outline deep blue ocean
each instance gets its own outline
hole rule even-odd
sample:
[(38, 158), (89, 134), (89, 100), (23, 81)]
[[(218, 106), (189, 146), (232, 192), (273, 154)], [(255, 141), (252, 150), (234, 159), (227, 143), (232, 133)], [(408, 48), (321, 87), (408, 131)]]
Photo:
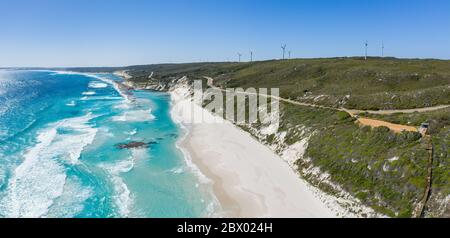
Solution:
[[(217, 208), (209, 186), (190, 164), (176, 144), (184, 133), (170, 117), (170, 96), (165, 93), (145, 91), (133, 91), (132, 100), (122, 95), (113, 82), (122, 79), (112, 74), (90, 74), (44, 71), (22, 71), (0, 70), (0, 217), (169, 217), (204, 217), (213, 216)], [(118, 145), (130, 142), (141, 142), (148, 143), (148, 148), (121, 149)]]

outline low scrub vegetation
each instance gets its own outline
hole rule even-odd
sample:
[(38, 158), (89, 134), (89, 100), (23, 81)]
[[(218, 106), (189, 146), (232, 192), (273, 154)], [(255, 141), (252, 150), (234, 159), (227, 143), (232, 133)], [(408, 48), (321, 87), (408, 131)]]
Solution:
[[(242, 127), (264, 143), (274, 146), (282, 144), (285, 148), (303, 140), (308, 140), (305, 154), (297, 159), (298, 170), (303, 177), (326, 192), (335, 193), (338, 188), (349, 193), (378, 212), (393, 217), (410, 217), (423, 195), (426, 185), (429, 151), (429, 140), (414, 132), (394, 133), (385, 127), (373, 128), (359, 126), (351, 116), (341, 111), (294, 105), (281, 102), (281, 123), (278, 133), (261, 136), (260, 130), (263, 125), (257, 123), (249, 127)], [(133, 81), (143, 85), (150, 80), (164, 83), (172, 79), (188, 76), (189, 80), (201, 79), (205, 76), (213, 77), (215, 85), (225, 88), (280, 88), (280, 96), (300, 101), (338, 108), (342, 107), (358, 109), (405, 109), (450, 104), (450, 61), (383, 58), (371, 58), (366, 61), (360, 58), (331, 58), (329, 59), (302, 59), (245, 63), (212, 63), (174, 64), (126, 67)], [(425, 121), (431, 124), (429, 132), (434, 150), (432, 192), (427, 211), (428, 216), (450, 216), (448, 201), (450, 193), (450, 108), (430, 112), (405, 114), (379, 115), (364, 114), (363, 116), (406, 125), (418, 126)], [(312, 169), (318, 169), (321, 173), (315, 174)], [(277, 146), (279, 153), (283, 149)]]

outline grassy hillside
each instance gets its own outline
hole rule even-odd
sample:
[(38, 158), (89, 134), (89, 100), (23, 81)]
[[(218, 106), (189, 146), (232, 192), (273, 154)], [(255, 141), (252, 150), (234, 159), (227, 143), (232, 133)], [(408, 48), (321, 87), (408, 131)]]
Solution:
[[(424, 122), (430, 123), (430, 128), (429, 133), (432, 139), (432, 143), (434, 147), (433, 176), (433, 180), (432, 187), (433, 191), (430, 204), (432, 207), (436, 199), (445, 199), (450, 193), (450, 108), (429, 112), (406, 114), (399, 113), (391, 115), (376, 115), (366, 114), (365, 116), (376, 118), (395, 123), (415, 125), (419, 125)], [(446, 212), (446, 216), (450, 216), (450, 208), (448, 208)]]
[[(410, 217), (420, 202), (425, 190), (429, 155), (428, 150), (429, 140), (416, 133), (407, 132), (396, 134), (383, 127), (374, 129), (357, 125), (354, 119), (344, 112), (300, 106), (281, 102), (281, 126), (276, 134), (264, 135), (259, 132), (264, 125), (254, 124), (249, 127), (243, 127), (262, 142), (275, 148), (280, 153), (285, 149), (303, 140), (308, 139), (307, 147), (304, 155), (299, 157), (296, 163), (302, 176), (325, 191), (337, 195), (341, 188), (378, 212), (389, 216)], [(341, 107), (361, 109), (398, 109), (450, 104), (450, 61), (428, 60), (409, 60), (386, 58), (372, 58), (366, 61), (359, 58), (333, 58), (331, 59), (302, 59), (245, 63), (205, 63), (135, 66), (126, 68), (136, 84), (144, 85), (149, 81), (163, 83), (176, 78), (187, 76), (191, 80), (209, 76), (215, 78), (215, 84), (223, 87), (244, 88), (253, 87), (280, 88), (281, 97), (334, 107)], [(433, 164), (432, 194), (428, 204), (426, 216), (450, 216), (448, 201), (450, 197), (450, 118), (450, 108), (437, 111), (412, 114), (396, 114), (387, 116), (375, 115), (364, 115), (401, 124), (418, 125), (426, 121), (431, 122), (431, 140), (435, 150)]]
[(351, 109), (399, 109), (425, 107), (446, 104), (450, 104), (450, 61), (383, 58), (370, 58), (366, 61), (360, 58), (332, 58), (328, 59), (303, 59), (268, 61), (249, 63), (212, 63), (174, 64), (128, 67), (137, 81), (145, 81), (151, 72), (155, 72), (155, 78), (175, 77), (185, 75), (197, 78), (204, 76), (216, 77), (216, 84), (226, 87), (278, 87), (283, 97), (335, 107), (345, 107)]
[[(264, 143), (272, 146), (279, 143), (289, 146), (309, 137), (305, 154), (296, 161), (300, 174), (311, 183), (328, 193), (339, 196), (341, 189), (351, 194), (364, 204), (372, 208), (379, 213), (394, 217), (411, 217), (424, 192), (427, 173), (427, 144), (418, 133), (406, 132), (399, 134), (393, 133), (387, 128), (379, 128), (361, 127), (355, 124), (355, 119), (342, 112), (326, 109), (320, 109), (281, 103), (281, 125), (277, 134), (262, 136), (257, 131), (250, 128), (244, 128)], [(253, 128), (260, 128), (262, 125), (253, 125)], [(280, 138), (281, 133), (287, 135)], [(340, 186), (338, 190), (334, 185)], [(318, 174), (316, 168), (320, 170)]]

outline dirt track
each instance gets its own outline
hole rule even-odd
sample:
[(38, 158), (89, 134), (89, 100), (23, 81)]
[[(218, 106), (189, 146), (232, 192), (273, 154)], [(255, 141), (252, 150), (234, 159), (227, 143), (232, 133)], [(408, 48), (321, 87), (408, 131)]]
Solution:
[(360, 110), (348, 109), (347, 111), (352, 113), (353, 114), (357, 114), (366, 113), (384, 115), (389, 115), (397, 113), (407, 113), (405, 114), (420, 112), (426, 112), (438, 110), (443, 109), (450, 107), (450, 105), (442, 105), (440, 106), (428, 107), (424, 108), (408, 109), (404, 109), (394, 110), (396, 109), (390, 110), (380, 110), (376, 111), (370, 110)]
[[(366, 118), (356, 116), (357, 114), (367, 112), (372, 113), (372, 111), (352, 110), (341, 108), (340, 109), (318, 105), (298, 102), (292, 100), (270, 95), (264, 94), (258, 94), (260, 95), (275, 99), (281, 101), (296, 105), (312, 107), (348, 112), (352, 117), (357, 118), (357, 122), (363, 125), (374, 127), (379, 127), (384, 126), (397, 133), (404, 131), (418, 132), (418, 128), (411, 126), (391, 123), (385, 121)], [(395, 110), (375, 111), (374, 110), (375, 114), (391, 114), (399, 112), (407, 113), (411, 113), (419, 111), (423, 112), (428, 111), (437, 110), (443, 108), (450, 107), (448, 106), (438, 106), (440, 107), (426, 108), (417, 109), (399, 110)], [(204, 77), (207, 81), (208, 86), (221, 91), (226, 92), (227, 90), (217, 87), (213, 85), (213, 78), (209, 77)], [(252, 93), (242, 92), (243, 94), (252, 95)]]
[(407, 131), (418, 132), (418, 129), (415, 127), (398, 124), (395, 124), (379, 120), (377, 120), (366, 118), (358, 118), (358, 122), (362, 124), (363, 125), (365, 125), (373, 127), (379, 127), (383, 126), (387, 127), (391, 130), (397, 133), (399, 133), (403, 131)]

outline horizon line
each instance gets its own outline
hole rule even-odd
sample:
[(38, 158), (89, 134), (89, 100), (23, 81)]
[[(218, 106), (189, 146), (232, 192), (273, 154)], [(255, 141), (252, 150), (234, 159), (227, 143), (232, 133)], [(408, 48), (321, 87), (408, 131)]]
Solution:
[[(0, 69), (56, 69), (79, 68), (125, 68), (138, 66), (161, 65), (189, 64), (215, 63), (242, 63), (240, 64), (262, 62), (277, 61), (302, 60), (327, 59), (356, 59), (360, 58), (364, 59), (364, 56), (333, 56), (329, 57), (309, 57), (299, 58), (283, 59), (279, 58), (259, 60), (247, 61), (237, 62), (239, 61), (207, 61), (209, 60), (201, 61), (190, 61), (168, 62), (149, 63), (137, 64), (126, 65), (110, 66), (0, 66)], [(367, 59), (385, 59), (408, 60), (427, 60), (446, 61), (450, 61), (450, 58), (442, 58), (416, 57), (412, 58), (408, 57), (382, 56), (368, 56)]]

